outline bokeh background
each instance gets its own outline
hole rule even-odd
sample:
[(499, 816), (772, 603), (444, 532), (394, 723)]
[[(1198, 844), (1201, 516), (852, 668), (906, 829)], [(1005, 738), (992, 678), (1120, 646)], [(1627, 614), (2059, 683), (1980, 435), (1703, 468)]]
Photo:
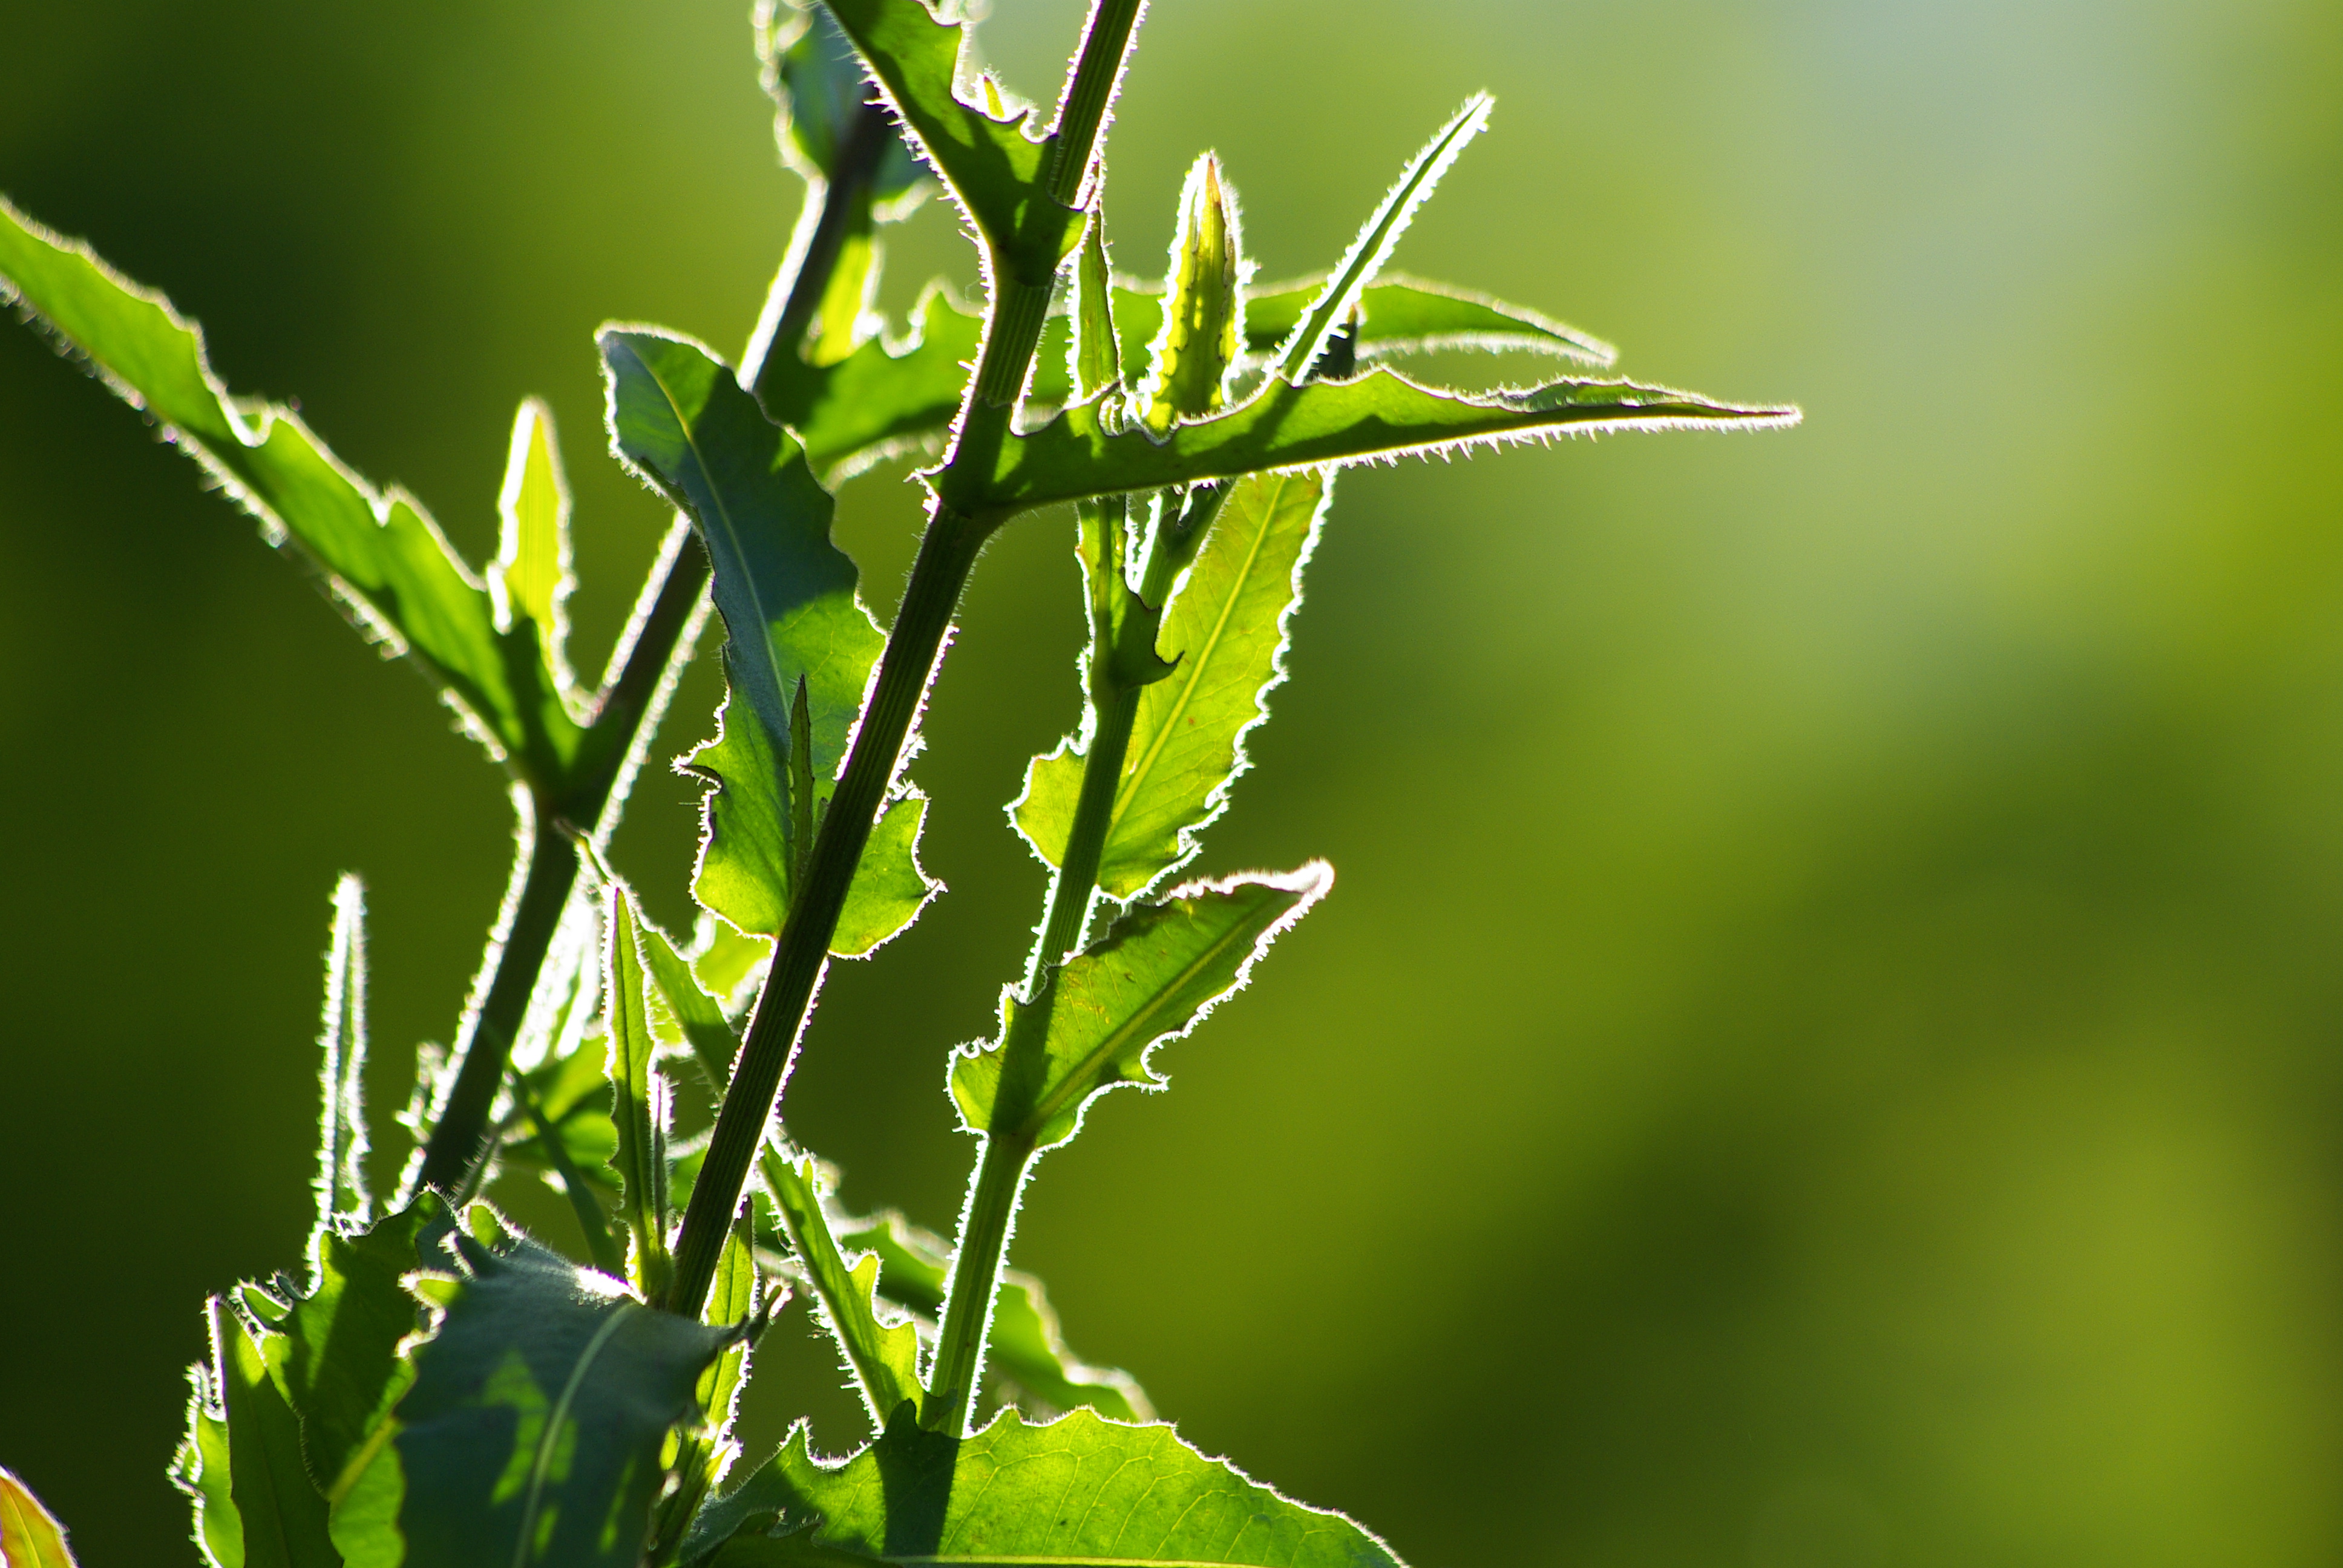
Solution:
[[(1208, 143), (1226, 156), (1265, 273), (1324, 266), (1420, 139), (1476, 86), (1499, 113), (1403, 244), (1398, 264), (1540, 307), (1625, 345), (1630, 372), (1808, 411), (1789, 435), (1629, 437), (1348, 475), (1298, 625), (1298, 662), (1205, 869), (1331, 857), (1341, 882), (1242, 999), (1165, 1057), (1172, 1093), (1114, 1099), (1042, 1171), (1016, 1256), (1050, 1278), (1077, 1348), (1133, 1370), (1195, 1442), (1378, 1528), (1417, 1565), (2317, 1564), (2343, 1555), (2343, 10), (2319, 0), (1691, 0), (1637, 7), (1576, 0), (1159, 0), (1114, 133), (1111, 208), (1128, 266), (1161, 255), (1181, 170)], [(0, 1454), (53, 1503), (92, 1566), (195, 1561), (165, 1481), (204, 1292), (294, 1261), (306, 1224), (318, 962), (336, 871), (370, 879), (378, 1163), (393, 1168), (414, 1041), (449, 1033), (505, 873), (501, 789), (409, 674), (381, 663), (183, 460), (30, 333), (8, 325), (0, 350)], [(580, 664), (599, 665), (664, 518), (600, 451), (595, 324), (649, 317), (738, 351), (796, 207), (755, 82), (745, 3), (0, 1), (0, 189), (200, 317), (235, 387), (290, 397), (362, 472), (411, 486), (478, 561), (517, 399), (552, 399), (578, 496)], [(1042, 878), (1000, 817), (1025, 761), (1072, 720), (1079, 616), (1065, 518), (1021, 523), (982, 564), (927, 728), (928, 861), (953, 891), (877, 961), (837, 973), (789, 1102), (794, 1129), (847, 1169), (847, 1198), (949, 1225), (970, 1152), (940, 1091), (944, 1048), (978, 1034), (1026, 942)], [(694, 790), (650, 775), (617, 852), (659, 916), (682, 920)], [(899, 590), (918, 516), (900, 466), (857, 483), (841, 525), (883, 614)], [(774, 1339), (756, 1431), (807, 1409), (833, 1451), (858, 1435), (830, 1362), (791, 1332)], [(1051, 96), (1078, 0), (1001, 0), (983, 38), (1014, 85)], [(888, 298), (972, 266), (933, 208), (896, 236)], [(714, 696), (703, 669), (660, 741), (667, 757), (706, 732)]]

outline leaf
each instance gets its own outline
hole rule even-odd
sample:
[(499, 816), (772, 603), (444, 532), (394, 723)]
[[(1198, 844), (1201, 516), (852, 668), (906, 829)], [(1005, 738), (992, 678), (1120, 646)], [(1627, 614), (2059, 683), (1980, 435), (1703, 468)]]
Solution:
[(1200, 1455), (1166, 1425), (1121, 1425), (1084, 1411), (1040, 1425), (1007, 1410), (979, 1433), (960, 1440), (896, 1422), (878, 1442), (840, 1465), (813, 1461), (803, 1424), (795, 1429), (781, 1452), (733, 1493), (709, 1508), (685, 1546), (685, 1561), (736, 1568), (782, 1563), (951, 1563), (970, 1568), (1050, 1563), (1110, 1568), (1116, 1564), (1244, 1565), (1248, 1568), (1400, 1568), (1383, 1543), (1342, 1515), (1297, 1504), (1224, 1462)]
[(320, 1043), (322, 1055), (319, 1166), (314, 1183), (318, 1209), (314, 1246), (342, 1222), (366, 1223), (372, 1211), (365, 1173), (367, 1143), (363, 1096), (366, 1043), (365, 893), (358, 878), (346, 874), (337, 883)]
[(738, 1334), (643, 1306), (590, 1271), (581, 1271), (532, 1242), (514, 1240), (498, 1251), (460, 1233), (452, 1239), (466, 1272), (453, 1287), (436, 1336), (417, 1352), (417, 1381), (398, 1408), (396, 1449), (406, 1487), (398, 1516), (410, 1563), (433, 1568), (511, 1568), (528, 1563), (558, 1563), (564, 1568), (635, 1568), (663, 1476), (659, 1454), (669, 1429), (692, 1416), (699, 1375)]
[(327, 1503), (310, 1481), (303, 1466), (301, 1425), (268, 1374), (266, 1353), (243, 1323), (216, 1297), (209, 1304), (213, 1342), (228, 1433), (231, 1495), (243, 1529), (244, 1568), (340, 1568), (342, 1560), (327, 1533)]
[[(799, 10), (793, 3), (759, 7), (758, 49), (766, 67), (766, 86), (779, 108), (776, 126), (785, 159), (808, 180), (835, 181), (844, 144), (868, 97), (868, 83), (853, 49), (826, 12)], [(926, 175), (892, 127), (870, 192), (878, 202), (903, 209), (922, 194)]]
[(486, 575), (499, 633), (509, 632), (524, 620), (535, 628), (544, 663), (564, 693), (576, 697), (578, 686), (567, 660), (567, 602), (576, 585), (570, 545), (568, 489), (559, 460), (551, 411), (539, 398), (525, 399), (516, 417), (499, 500), (501, 528), (499, 553)]
[[(1605, 367), (1616, 360), (1617, 350), (1599, 339), (1529, 309), (1474, 293), (1385, 272), (1363, 288), (1358, 300), (1363, 313), (1356, 349), (1363, 358), (1453, 348), (1546, 353)], [(1291, 335), (1312, 302), (1324, 290), (1323, 280), (1249, 292), (1246, 320), (1248, 352), (1271, 354)]]
[[(1316, 541), (1331, 491), (1331, 476), (1323, 470), (1257, 476), (1235, 482), (1182, 587), (1164, 611), (1156, 648), (1173, 663), (1170, 675), (1141, 689), (1138, 712), (1111, 811), (1097, 885), (1125, 901), (1195, 855), (1201, 830), (1224, 810), (1233, 779), (1245, 769), (1244, 736), (1267, 717), (1265, 695), (1283, 679), (1288, 621), (1300, 600), (1302, 573)], [(1030, 766), (1024, 791), (1012, 809), (1019, 829), (1050, 866), (1060, 865), (1081, 783), (1084, 759), (1064, 746)]]
[(919, 1344), (916, 1328), (910, 1323), (882, 1324), (876, 1316), (872, 1297), (880, 1277), (880, 1261), (874, 1253), (850, 1266), (839, 1251), (825, 1209), (817, 1162), (809, 1156), (790, 1156), (769, 1147), (760, 1151), (759, 1168), (832, 1336), (845, 1356), (876, 1427), (882, 1428), (908, 1403), (915, 1417), (924, 1392), (919, 1375)]
[[(513, 1101), (534, 1131), (534, 1140), (528, 1150), (528, 1163), (542, 1163), (558, 1182), (575, 1216), (588, 1257), (593, 1265), (617, 1280), (628, 1277), (627, 1252), (611, 1234), (601, 1189), (613, 1185), (607, 1164), (599, 1164), (600, 1180), (588, 1176), (589, 1166), (573, 1157), (562, 1128), (552, 1121), (532, 1091), (525, 1075), (512, 1073), (510, 1086)], [(611, 1136), (605, 1147), (607, 1161), (617, 1156), (617, 1122), (606, 1118)]]
[(412, 1369), (398, 1354), (401, 1342), (418, 1329), (417, 1304), (402, 1282), (421, 1264), (420, 1242), (427, 1233), (448, 1224), (447, 1208), (436, 1193), (427, 1191), (413, 1205), (356, 1236), (324, 1235), (315, 1262), (316, 1286), (269, 1323), (277, 1332), (266, 1345), (271, 1378), (300, 1422), (302, 1452), (310, 1483), (329, 1501), (344, 1494), (368, 1457), (367, 1442), (406, 1391)]
[(1080, 258), (1075, 272), (1071, 306), (1063, 319), (1071, 327), (1064, 362), (1076, 397), (1086, 399), (1121, 383), (1121, 353), (1116, 334), (1111, 267), (1105, 242), (1103, 211), (1094, 211), (1087, 225)]
[(689, 1046), (715, 1097), (719, 1098), (729, 1081), (739, 1041), (719, 1001), (702, 988), (693, 968), (659, 929), (645, 921), (642, 928), (642, 951), (650, 982), (651, 1020), (654, 1030), (665, 1042)]
[(939, 20), (920, 0), (829, 0), (829, 8), (867, 64), (889, 103), (980, 233), (1019, 282), (1044, 284), (1079, 237), (1080, 214), (1047, 196), (1044, 184), (1055, 150), (1051, 143), (1026, 136), (1031, 108), (995, 113), (963, 101), (954, 88), (965, 37), (960, 24)]
[(10, 292), (84, 354), (116, 395), (150, 413), (261, 525), (271, 544), (291, 544), (327, 575), (331, 592), (360, 627), (416, 663), (473, 731), (528, 782), (554, 794), (578, 765), (587, 734), (564, 707), (559, 683), (543, 661), (533, 628), (499, 632), (488, 589), (470, 573), (419, 506), (399, 491), (377, 492), (339, 462), (287, 408), (232, 401), (206, 362), (200, 334), (161, 297), (120, 276), (80, 244), (65, 242), (0, 201), (0, 296)]
[(75, 1561), (66, 1546), (65, 1531), (24, 1482), (4, 1467), (0, 1467), (0, 1562), (7, 1568), (75, 1568)]
[(242, 1524), (232, 1498), (229, 1441), (214, 1367), (201, 1362), (188, 1369), (191, 1386), (187, 1433), (175, 1457), (171, 1472), (173, 1483), (190, 1498), (193, 1507), (196, 1540), (211, 1568), (242, 1568), (244, 1558)]
[[(786, 891), (803, 856), (797, 823), (816, 819), (831, 793), (883, 637), (857, 596), (858, 568), (830, 539), (833, 501), (813, 478), (798, 443), (767, 418), (726, 367), (699, 345), (651, 332), (609, 328), (602, 333), (614, 447), (629, 467), (694, 516), (711, 555), (715, 602), (726, 619), (729, 690), (719, 738), (693, 754), (690, 769), (715, 781), (694, 895), (742, 932), (777, 936), (787, 914)], [(903, 823), (874, 832), (858, 875), (884, 890), (834, 950), (865, 952), (906, 923), (932, 891), (913, 856), (920, 807)], [(791, 707), (802, 686), (811, 755), (793, 755)], [(791, 800), (790, 774), (811, 781), (811, 801)], [(891, 910), (899, 923), (874, 930), (871, 923)]]
[(769, 356), (759, 391), (767, 414), (796, 433), (811, 464), (834, 484), (890, 456), (933, 447), (957, 412), (980, 344), (981, 317), (962, 310), (940, 284), (931, 284), (913, 309), (913, 331), (906, 339), (869, 337), (836, 363), (812, 366), (792, 354)]
[(1428, 197), (1465, 146), (1484, 128), (1493, 101), (1485, 93), (1475, 94), (1417, 156), (1345, 253), (1294, 331), (1281, 347), (1270, 373), (1289, 381), (1299, 381), (1316, 362), (1329, 337), (1356, 303), (1360, 293), (1387, 258), (1418, 207)]
[(1736, 407), (1671, 389), (1622, 381), (1563, 380), (1524, 392), (1471, 397), (1425, 388), (1383, 368), (1351, 380), (1292, 385), (1272, 377), (1249, 401), (1224, 415), (1178, 427), (1159, 444), (1142, 430), (1110, 435), (1090, 405), (1066, 409), (1037, 431), (1007, 439), (988, 496), (990, 503), (1011, 512), (1110, 492), (1149, 489), (1259, 472), (1549, 438), (1560, 435), (1638, 429), (1767, 427), (1794, 425), (1800, 417), (1795, 407)]
[[(1101, 940), (1064, 964), (1041, 1003), (1050, 1008), (1041, 1050), (1010, 1081), (1004, 1070), (1005, 1050), (990, 1042), (962, 1049), (952, 1060), (950, 1081), (954, 1099), (969, 1129), (1040, 1149), (1071, 1139), (1091, 1098), (1123, 1083), (1161, 1088), (1146, 1060), (1156, 1043), (1188, 1033), (1221, 1000), (1244, 984), (1252, 964), (1276, 937), (1296, 921), (1332, 887), (1332, 868), (1314, 860), (1292, 874), (1189, 884), (1119, 919)], [(1003, 993), (1001, 1039), (1008, 1039), (1021, 1008), (1012, 993)]]
[(666, 1079), (651, 1066), (659, 1044), (647, 1014), (646, 985), (637, 933), (638, 920), (630, 893), (614, 882), (610, 890), (604, 967), (608, 1046), (606, 1070), (613, 1096), (613, 1118), (618, 1135), (612, 1168), (619, 1174), (623, 1213), (629, 1235), (628, 1279), (639, 1294), (654, 1301), (663, 1296), (673, 1268), (668, 1247), (667, 1136), (669, 1111)]
[[(1153, 1420), (1153, 1410), (1137, 1382), (1125, 1372), (1086, 1365), (1066, 1347), (1058, 1318), (1039, 1279), (1019, 1271), (1002, 1271), (989, 1342), (986, 1362), (991, 1371), (1031, 1399), (1057, 1412), (1087, 1406), (1116, 1420)], [(909, 1224), (900, 1214), (886, 1212), (866, 1220), (834, 1221), (840, 1247), (874, 1251), (880, 1260), (879, 1297), (931, 1318), (942, 1310), (949, 1257), (943, 1241)]]

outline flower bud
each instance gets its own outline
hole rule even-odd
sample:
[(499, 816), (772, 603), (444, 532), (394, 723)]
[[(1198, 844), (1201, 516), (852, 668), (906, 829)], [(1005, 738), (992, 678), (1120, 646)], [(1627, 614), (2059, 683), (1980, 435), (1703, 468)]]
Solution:
[(1207, 152), (1192, 169), (1183, 190), (1179, 226), (1172, 244), (1161, 330), (1151, 347), (1145, 421), (1149, 428), (1161, 435), (1179, 420), (1203, 417), (1222, 407), (1242, 333), (1241, 237), (1235, 199), (1222, 177), (1217, 157)]

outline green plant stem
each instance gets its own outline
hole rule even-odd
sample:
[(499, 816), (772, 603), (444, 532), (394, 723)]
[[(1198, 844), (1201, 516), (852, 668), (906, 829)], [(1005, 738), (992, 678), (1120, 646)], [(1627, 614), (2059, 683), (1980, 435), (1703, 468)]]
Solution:
[(578, 861), (565, 828), (578, 819), (593, 823), (597, 839), (605, 838), (624, 807), (627, 784), (660, 717), (681, 665), (690, 658), (693, 629), (710, 571), (706, 551), (694, 538), (670, 541), (616, 676), (599, 697), (589, 733), (598, 743), (590, 768), (560, 799), (531, 800), (511, 918), (493, 951), (486, 990), (458, 1047), (457, 1062), (409, 1187), (409, 1201), (427, 1186), (459, 1195), (474, 1186), (489, 1146), (488, 1117), (508, 1056), (576, 880)]
[[(1051, 279), (1017, 277), (997, 252), (990, 257), (992, 289), (982, 350), (945, 458), (933, 481), (935, 502), (844, 770), (816, 838), (802, 899), (792, 903), (757, 1001), (675, 1246), (675, 1277), (660, 1305), (689, 1317), (699, 1313), (791, 1065), (855, 869), (893, 782), (904, 742), (935, 671), (959, 596), (983, 543), (1008, 515), (983, 499), (1031, 367), (1046, 314)], [(1071, 106), (1100, 94), (1100, 112), (1061, 143), (1060, 158), (1085, 168), (1139, 9), (1136, 0), (1097, 0), (1065, 96)]]
[(1100, 0), (1093, 7), (1054, 129), (1058, 151), (1050, 173), (1050, 196), (1063, 206), (1072, 206), (1079, 198), (1102, 121), (1143, 0)]

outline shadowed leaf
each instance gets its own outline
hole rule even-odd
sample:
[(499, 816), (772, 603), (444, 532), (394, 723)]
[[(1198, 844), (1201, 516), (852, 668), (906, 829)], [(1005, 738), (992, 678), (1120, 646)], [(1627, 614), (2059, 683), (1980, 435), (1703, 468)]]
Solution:
[[(954, 1099), (969, 1129), (1046, 1148), (1073, 1136), (1089, 1100), (1123, 1083), (1160, 1088), (1146, 1061), (1153, 1045), (1186, 1032), (1221, 1000), (1245, 983), (1252, 965), (1275, 937), (1297, 920), (1331, 887), (1332, 869), (1315, 860), (1288, 876), (1191, 884), (1122, 916), (1099, 942), (1064, 963), (1041, 1004), (1051, 1007), (1043, 1049), (1012, 1082), (997, 1042), (965, 1048), (952, 1058), (950, 1083)], [(1021, 1008), (1012, 993), (1003, 996), (1001, 1038), (1006, 1039)]]
[(878, 1442), (840, 1465), (824, 1465), (810, 1457), (805, 1427), (796, 1428), (783, 1450), (733, 1493), (708, 1509), (686, 1546), (686, 1561), (734, 1568), (788, 1563), (950, 1563), (970, 1567), (1042, 1564), (1226, 1564), (1259, 1568), (1398, 1568), (1398, 1560), (1380, 1541), (1342, 1515), (1295, 1503), (1224, 1462), (1200, 1455), (1166, 1425), (1121, 1425), (1083, 1410), (1046, 1424), (1032, 1424), (1011, 1410), (972, 1436), (958, 1440), (897, 1422)]
[(604, 964), (608, 1036), (607, 1075), (611, 1088), (618, 1140), (611, 1164), (620, 1178), (622, 1210), (629, 1239), (628, 1267), (630, 1282), (645, 1299), (658, 1300), (666, 1289), (671, 1271), (667, 1235), (667, 1109), (664, 1077), (651, 1064), (658, 1044), (647, 1013), (646, 988), (631, 894), (614, 885), (610, 890)]
[(661, 1448), (671, 1427), (693, 1416), (699, 1378), (736, 1334), (640, 1305), (596, 1273), (578, 1269), (530, 1241), (510, 1241), (498, 1251), (459, 1233), (452, 1241), (465, 1265), (464, 1278), (441, 1291), (448, 1301), (436, 1337), (417, 1352), (417, 1380), (397, 1410), (397, 1455), (405, 1481), (398, 1518), (410, 1563), (439, 1568), (508, 1568), (539, 1563), (570, 1568), (634, 1568), (642, 1551), (651, 1503), (662, 1483)]
[(235, 1314), (216, 1297), (208, 1309), (229, 1442), (230, 1492), (241, 1524), (245, 1568), (339, 1568), (343, 1561), (327, 1533), (328, 1505), (305, 1472), (299, 1421), (269, 1375), (266, 1352)]
[(959, 309), (941, 285), (931, 285), (913, 309), (911, 337), (892, 343), (874, 335), (835, 363), (813, 366), (791, 353), (769, 357), (759, 391), (767, 413), (796, 433), (814, 467), (834, 483), (897, 453), (933, 448), (957, 410), (980, 342), (981, 317)]
[(564, 705), (560, 683), (544, 661), (534, 625), (500, 631), (488, 590), (466, 567), (419, 507), (399, 491), (377, 492), (345, 467), (287, 408), (231, 401), (205, 360), (200, 335), (158, 295), (123, 279), (80, 246), (61, 241), (0, 201), (0, 294), (13, 294), (84, 354), (117, 394), (153, 415), (261, 523), (271, 543), (289, 543), (327, 574), (334, 596), (363, 628), (412, 659), (482, 739), (529, 782), (556, 794), (577, 763), (587, 735)]
[[(1330, 476), (1321, 469), (1236, 480), (1182, 586), (1164, 611), (1156, 648), (1173, 665), (1168, 676), (1144, 687), (1111, 812), (1097, 885), (1126, 901), (1195, 855), (1199, 831), (1224, 810), (1232, 780), (1246, 767), (1243, 736), (1266, 718), (1265, 694), (1283, 679), (1288, 618), (1300, 598), (1301, 575), (1316, 538), (1330, 491)], [(1084, 759), (1062, 747), (1032, 763), (1014, 814), (1018, 827), (1049, 865), (1060, 864), (1081, 784)]]

